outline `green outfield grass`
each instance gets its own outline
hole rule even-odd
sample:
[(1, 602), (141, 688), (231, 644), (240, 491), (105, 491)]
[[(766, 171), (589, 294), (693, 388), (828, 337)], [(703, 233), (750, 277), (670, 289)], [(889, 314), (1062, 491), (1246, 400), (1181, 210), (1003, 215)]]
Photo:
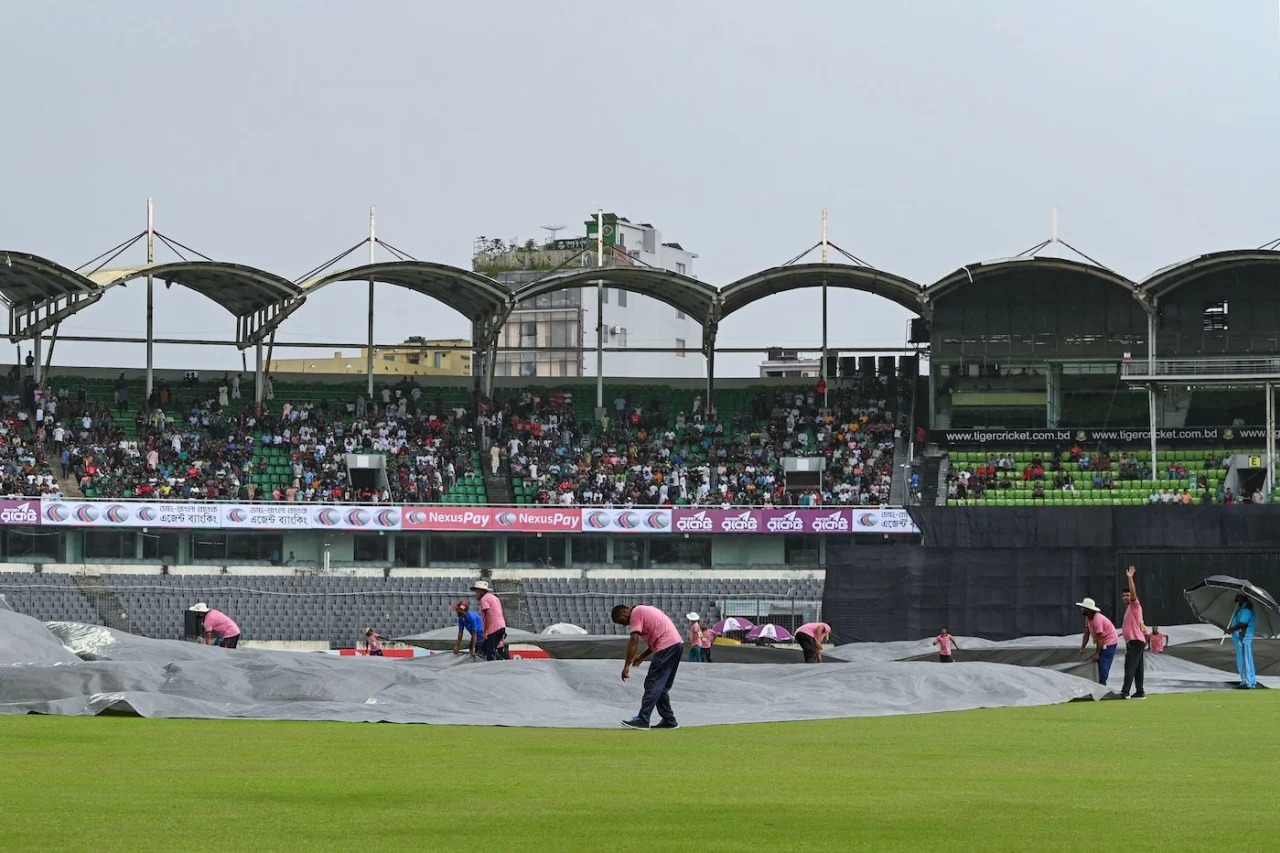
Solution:
[(229, 850), (503, 851), (936, 850), (940, 851), (1275, 850), (1280, 827), (1273, 791), (1280, 695), (1266, 690), (1153, 697), (1147, 700), (899, 717), (642, 732), (537, 730), (317, 723), (180, 721), (121, 718), (0, 717), (0, 764), (5, 784), (0, 800), (0, 846), (7, 850)]

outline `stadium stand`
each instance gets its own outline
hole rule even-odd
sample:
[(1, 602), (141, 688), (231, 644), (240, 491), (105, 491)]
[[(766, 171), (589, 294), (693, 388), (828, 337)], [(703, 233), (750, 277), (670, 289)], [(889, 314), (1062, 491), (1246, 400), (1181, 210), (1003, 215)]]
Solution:
[[(0, 591), (15, 610), (45, 621), (117, 622), (114, 627), (154, 638), (181, 639), (185, 610), (200, 600), (233, 616), (248, 640), (263, 641), (322, 641), (350, 647), (367, 625), (392, 638), (454, 625), (451, 604), (470, 595), (468, 588), (474, 576), (377, 578), (305, 575), (251, 576), (205, 575), (194, 576), (107, 574), (91, 579), (97, 593), (88, 591), (70, 574), (0, 573)], [(811, 578), (795, 580), (750, 580), (723, 578), (679, 579), (637, 577), (621, 579), (525, 579), (514, 592), (506, 592), (508, 615), (527, 613), (526, 630), (539, 631), (555, 623), (570, 622), (598, 634), (618, 633), (608, 618), (612, 605), (633, 600), (658, 606), (681, 625), (688, 611), (696, 610), (710, 623), (723, 616), (727, 600), (738, 603), (733, 615), (793, 623), (822, 598), (822, 580)]]
[[(490, 419), (500, 439), (489, 460), (490, 472), (509, 471), (518, 504), (584, 504), (691, 505), (884, 504), (889, 499), (894, 451), (894, 413), (900, 404), (874, 379), (867, 387), (834, 389), (825, 408), (813, 388), (735, 389), (718, 398), (716, 415), (704, 411), (700, 395), (650, 385), (618, 390), (605, 421), (592, 423), (593, 413), (565, 391), (526, 391), (502, 404)], [(807, 492), (785, 489), (781, 461), (785, 456), (826, 456), (828, 473), (822, 489)]]
[(37, 575), (13, 572), (0, 572), (0, 592), (13, 610), (43, 621), (69, 621), (97, 624), (99, 620), (97, 609), (70, 575)]
[(814, 579), (792, 580), (669, 579), (636, 577), (620, 579), (529, 579), (522, 583), (532, 622), (539, 630), (557, 622), (567, 622), (578, 625), (593, 634), (615, 634), (622, 630), (609, 621), (609, 611), (613, 604), (630, 602), (650, 604), (663, 610), (679, 625), (686, 624), (685, 614), (696, 610), (703, 618), (704, 624), (712, 624), (726, 615), (745, 615), (738, 610), (731, 614), (723, 613), (726, 600), (758, 608), (747, 617), (754, 622), (773, 621), (788, 622), (801, 613), (801, 605), (822, 599), (822, 581)]
[[(1058, 449), (1003, 451), (950, 451), (951, 466), (948, 475), (948, 504), (1001, 506), (1132, 505), (1155, 504), (1169, 505), (1261, 503), (1261, 491), (1239, 496), (1225, 485), (1230, 457), (1221, 450), (1176, 450), (1159, 454), (1158, 461), (1162, 470), (1152, 479), (1150, 451), (1119, 451), (1114, 454), (1088, 452), (1077, 445), (1065, 451)], [(1243, 450), (1235, 453), (1248, 455), (1262, 452)]]

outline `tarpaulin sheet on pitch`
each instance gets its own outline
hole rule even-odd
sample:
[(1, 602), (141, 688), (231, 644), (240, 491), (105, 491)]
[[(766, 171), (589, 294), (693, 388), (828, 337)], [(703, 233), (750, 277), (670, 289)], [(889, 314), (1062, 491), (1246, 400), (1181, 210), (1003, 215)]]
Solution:
[[(370, 721), (527, 727), (611, 728), (636, 712), (646, 668), (639, 668), (628, 683), (621, 682), (619, 660), (540, 660), (484, 663), (448, 654), (406, 661), (243, 649), (230, 650), (177, 641), (144, 639), (99, 626), (41, 622), (0, 608), (0, 712), (87, 715), (115, 712), (172, 718)], [(682, 726), (892, 715), (1012, 706), (1034, 706), (1105, 697), (1106, 689), (1080, 678), (1043, 669), (982, 663), (960, 666), (883, 662), (824, 666), (791, 665), (683, 664), (671, 696)]]

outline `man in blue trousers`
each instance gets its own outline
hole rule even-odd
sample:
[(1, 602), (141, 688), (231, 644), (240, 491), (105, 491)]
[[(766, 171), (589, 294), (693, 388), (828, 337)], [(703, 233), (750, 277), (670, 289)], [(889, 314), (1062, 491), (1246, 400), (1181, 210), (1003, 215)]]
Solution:
[(1256, 616), (1250, 600), (1244, 594), (1237, 597), (1237, 608), (1233, 623), (1227, 629), (1232, 635), (1235, 647), (1237, 666), (1240, 677), (1239, 689), (1254, 689), (1257, 685), (1252, 649), (1252, 641), (1254, 636)]
[[(669, 693), (682, 656), (684, 641), (671, 619), (658, 608), (642, 605), (637, 606), (619, 605), (612, 609), (611, 618), (615, 624), (628, 626), (631, 633), (621, 677), (625, 682), (629, 677), (631, 667), (639, 665), (651, 658), (650, 668), (644, 684), (645, 691), (639, 714), (621, 724), (626, 727), (639, 730), (648, 730), (654, 708), (659, 712), (660, 722), (652, 727), (659, 729), (679, 729), (669, 698)], [(647, 648), (643, 653), (636, 654), (642, 638)]]
[(1108, 680), (1111, 666), (1115, 656), (1119, 638), (1118, 633), (1113, 623), (1103, 615), (1093, 599), (1086, 597), (1076, 604), (1080, 608), (1085, 620), (1085, 629), (1080, 652), (1081, 657), (1085, 657), (1090, 639), (1094, 641), (1096, 649), (1093, 659), (1097, 664), (1099, 683), (1105, 685)]

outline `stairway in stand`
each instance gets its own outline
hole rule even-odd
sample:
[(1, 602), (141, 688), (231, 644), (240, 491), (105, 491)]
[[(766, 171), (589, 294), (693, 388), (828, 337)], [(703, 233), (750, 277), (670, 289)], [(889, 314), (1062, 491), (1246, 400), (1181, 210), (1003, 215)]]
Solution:
[(534, 630), (528, 606), (524, 596), (522, 582), (518, 580), (492, 580), (493, 592), (498, 595), (502, 603), (504, 617), (509, 627), (527, 631)]
[(132, 623), (119, 600), (98, 575), (76, 575), (72, 578), (94, 607), (98, 615), (99, 624), (128, 633), (132, 633)]
[(483, 475), (484, 484), (487, 498), (489, 505), (508, 506), (515, 504), (514, 498), (509, 477), (502, 474), (493, 475), (486, 469)]

